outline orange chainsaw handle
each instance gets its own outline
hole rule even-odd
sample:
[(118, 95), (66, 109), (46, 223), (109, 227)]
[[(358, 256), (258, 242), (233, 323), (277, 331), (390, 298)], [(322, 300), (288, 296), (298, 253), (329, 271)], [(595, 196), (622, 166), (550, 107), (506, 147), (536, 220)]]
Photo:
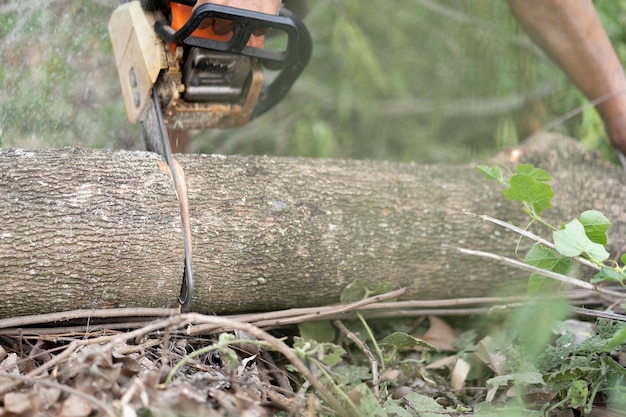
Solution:
[[(184, 26), (188, 22), (192, 15), (193, 7), (184, 4), (172, 2), (170, 5), (172, 18), (171, 22), (171, 26), (174, 30), (178, 30)], [(228, 41), (232, 38), (233, 34), (232, 32), (222, 35), (215, 33), (211, 26), (204, 29), (197, 28), (191, 35), (196, 37), (215, 40), (218, 41)], [(264, 48), (264, 35), (258, 36), (252, 34), (247, 44), (249, 46), (257, 48)], [(175, 48), (176, 44), (171, 44), (171, 48)]]

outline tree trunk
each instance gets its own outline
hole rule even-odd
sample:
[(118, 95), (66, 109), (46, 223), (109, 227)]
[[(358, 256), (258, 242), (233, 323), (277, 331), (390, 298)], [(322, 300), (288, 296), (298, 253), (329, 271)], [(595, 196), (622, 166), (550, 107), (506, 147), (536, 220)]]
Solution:
[[(518, 236), (492, 225), (467, 218), (462, 210), (491, 215), (524, 226), (527, 221), (519, 205), (503, 200), (500, 184), (485, 181), (472, 166), (439, 165), (427, 166), (368, 161), (200, 155), (176, 155), (187, 175), (193, 242), (193, 263), (196, 282), (193, 309), (205, 313), (227, 313), (329, 304), (337, 301), (342, 289), (356, 278), (374, 283), (385, 280), (410, 288), (410, 297), (424, 299), (488, 295), (501, 286), (518, 292), (526, 274), (500, 265), (457, 253), (457, 246), (513, 255)], [(0, 153), (0, 317), (89, 308), (174, 306), (180, 289), (184, 259), (178, 204), (169, 176), (161, 172), (159, 156), (151, 153), (81, 149), (20, 150), (4, 149)], [(626, 198), (626, 173), (583, 152), (571, 140), (549, 134), (521, 148), (521, 159), (547, 169), (554, 177), (555, 207), (545, 215), (557, 225), (592, 207), (604, 212), (613, 222), (609, 237), (612, 254), (620, 250), (626, 230), (626, 213), (622, 206)]]

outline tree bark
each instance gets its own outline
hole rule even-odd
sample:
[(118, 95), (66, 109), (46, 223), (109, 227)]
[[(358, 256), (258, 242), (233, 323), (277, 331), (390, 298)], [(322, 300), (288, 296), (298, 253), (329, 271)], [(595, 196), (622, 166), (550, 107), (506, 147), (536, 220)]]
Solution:
[[(523, 226), (528, 222), (519, 205), (503, 200), (500, 185), (487, 181), (470, 165), (421, 165), (368, 161), (202, 155), (176, 155), (186, 172), (193, 234), (193, 262), (196, 285), (193, 310), (205, 313), (232, 313), (335, 303), (344, 287), (358, 277), (373, 284), (385, 280), (410, 289), (409, 298), (429, 299), (487, 295), (500, 288), (521, 292), (526, 273), (456, 252), (458, 246), (513, 256), (518, 236), (497, 227), (468, 218), (462, 210), (491, 215)], [(181, 286), (184, 258), (178, 203), (169, 176), (163, 172), (159, 156), (149, 153), (71, 148), (42, 150), (0, 149), (0, 317), (90, 308), (143, 307), (169, 307), (174, 306)], [(515, 157), (545, 168), (554, 176), (555, 206), (545, 216), (557, 225), (590, 208), (599, 209), (612, 220), (609, 247), (618, 256), (626, 233), (626, 213), (621, 206), (626, 199), (626, 173), (582, 151), (573, 140), (548, 134), (511, 153), (500, 155), (501, 162)]]

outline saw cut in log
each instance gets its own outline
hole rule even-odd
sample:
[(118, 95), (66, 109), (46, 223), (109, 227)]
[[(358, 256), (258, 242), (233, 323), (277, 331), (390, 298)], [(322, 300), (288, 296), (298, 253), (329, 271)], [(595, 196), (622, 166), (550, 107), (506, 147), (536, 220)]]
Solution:
[[(528, 221), (519, 205), (503, 200), (500, 184), (485, 181), (472, 165), (422, 165), (369, 161), (204, 155), (176, 155), (186, 172), (193, 239), (193, 262), (196, 288), (192, 309), (204, 313), (229, 313), (331, 304), (337, 302), (344, 287), (357, 278), (373, 284), (384, 280), (409, 289), (408, 297), (415, 299), (449, 298), (488, 295), (497, 290), (522, 291), (526, 273), (457, 252), (457, 246), (513, 256), (519, 236), (493, 225), (470, 219), (463, 210), (489, 215), (524, 226)], [(73, 149), (0, 150), (0, 318), (78, 309), (125, 307), (174, 307), (182, 281), (184, 258), (178, 203), (169, 175), (161, 173), (159, 156), (148, 152)], [(576, 142), (558, 135), (544, 135), (500, 158), (511, 166), (511, 158), (544, 168), (554, 176), (555, 207), (544, 214), (556, 225), (592, 208), (602, 211), (613, 223), (609, 232), (609, 250), (618, 256), (626, 234), (626, 173), (582, 151)]]

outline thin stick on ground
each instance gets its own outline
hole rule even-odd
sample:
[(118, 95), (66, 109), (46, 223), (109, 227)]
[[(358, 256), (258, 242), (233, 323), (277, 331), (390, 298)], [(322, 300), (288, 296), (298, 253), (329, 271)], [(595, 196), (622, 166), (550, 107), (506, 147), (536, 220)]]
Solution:
[(380, 397), (379, 386), (380, 380), (379, 375), (378, 362), (374, 355), (366, 344), (357, 336), (352, 332), (339, 320), (336, 320), (332, 323), (341, 330), (348, 338), (354, 342), (357, 346), (367, 357), (370, 363), (371, 370), (372, 374), (372, 387), (375, 395), (378, 399)]
[(241, 330), (255, 337), (268, 343), (285, 357), (298, 371), (317, 391), (339, 415), (350, 415), (343, 407), (341, 403), (329, 392), (319, 379), (314, 376), (308, 368), (286, 344), (268, 333), (251, 324), (216, 316), (207, 316), (195, 313), (182, 314), (168, 319), (158, 321), (149, 326), (121, 335), (114, 337), (106, 337), (110, 339), (108, 347), (112, 349), (117, 344), (146, 335), (154, 331), (166, 328), (177, 329), (183, 328), (195, 324), (208, 324), (220, 328)]
[[(489, 311), (489, 306), (515, 303), (529, 300), (529, 296), (503, 296), (479, 297), (427, 300), (385, 301), (398, 295), (403, 289), (369, 298), (350, 304), (288, 309), (261, 313), (239, 314), (224, 317), (253, 324), (261, 329), (277, 328), (310, 321), (325, 320), (347, 320), (356, 318), (355, 312), (360, 311), (366, 318), (389, 317), (397, 312), (399, 316), (442, 315), (480, 314)], [(29, 327), (13, 326), (17, 324), (14, 319), (0, 319), (0, 335), (18, 336), (22, 339), (46, 337), (46, 339), (54, 342), (64, 338), (71, 342), (77, 336), (91, 339), (102, 336), (93, 331), (88, 334), (85, 325), (46, 327)], [(85, 318), (90, 316), (109, 317), (110, 322), (97, 326), (109, 330), (117, 329), (121, 330), (136, 329), (149, 325), (154, 321), (114, 321), (115, 319), (132, 317), (137, 308), (109, 309), (90, 310), (87, 316), (87, 310), (81, 310), (32, 316), (26, 321), (30, 324), (49, 324), (55, 322), (54, 318), (60, 315)], [(595, 300), (600, 295), (592, 290), (582, 290), (578, 289), (559, 293), (558, 298), (567, 298), (573, 301), (579, 300), (584, 305), (603, 304), (602, 300)], [(196, 336), (216, 333), (219, 329), (209, 325), (197, 325), (188, 330), (187, 335)], [(147, 309), (151, 314), (161, 310), (163, 316), (154, 318), (172, 317), (171, 309)], [(481, 305), (486, 307), (463, 309), (462, 306)]]
[[(541, 237), (521, 228), (488, 215), (480, 215), (466, 210), (462, 211), (467, 215), (473, 218), (477, 218), (481, 220), (490, 222), (512, 231), (543, 245), (551, 249), (556, 250), (555, 245), (551, 242), (542, 238)], [(573, 258), (578, 262), (595, 270), (600, 270), (599, 266), (582, 257), (578, 256)]]
[[(284, 312), (264, 313), (258, 314), (259, 320), (241, 320), (244, 321), (252, 321), (258, 327), (268, 327), (269, 323), (281, 326), (296, 324), (308, 321), (314, 321), (326, 319), (332, 316), (336, 316), (363, 308), (367, 306), (404, 295), (408, 291), (405, 287), (390, 292), (370, 297), (348, 304), (339, 305), (322, 308), (315, 308), (306, 313), (291, 317), (282, 315), (286, 312), (294, 311), (292, 310), (285, 310)], [(215, 329), (210, 326), (199, 326), (190, 330), (190, 334), (197, 335), (207, 331), (214, 331)], [(273, 321), (263, 320), (260, 318), (265, 318), (276, 317), (277, 315), (283, 318), (279, 321)], [(238, 319), (243, 318), (241, 316), (233, 318)]]
[(131, 318), (142, 317), (154, 318), (178, 315), (178, 309), (162, 308), (116, 308), (114, 309), (92, 309), (72, 310), (60, 312), (14, 317), (0, 320), (0, 328), (21, 327), (45, 323), (63, 322), (76, 319), (97, 318), (108, 318), (115, 317), (120, 318), (127, 317)]
[(571, 285), (581, 288), (597, 292), (608, 296), (615, 297), (619, 299), (624, 298), (625, 294), (619, 292), (601, 288), (587, 282), (554, 272), (546, 270), (526, 264), (520, 261), (491, 253), (469, 249), (461, 248), (456, 248), (460, 252), (466, 254), (495, 260), (501, 263), (534, 273)]

